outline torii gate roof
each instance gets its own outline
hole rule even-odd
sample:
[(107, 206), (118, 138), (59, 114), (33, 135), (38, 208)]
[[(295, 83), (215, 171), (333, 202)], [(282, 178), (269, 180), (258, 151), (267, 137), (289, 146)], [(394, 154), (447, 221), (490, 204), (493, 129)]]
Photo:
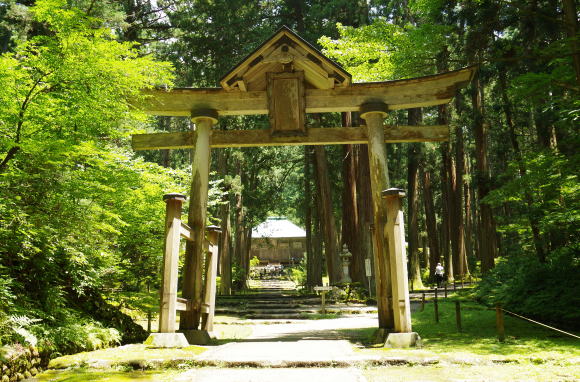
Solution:
[[(458, 90), (466, 86), (474, 77), (478, 67), (474, 66), (428, 76), (384, 82), (352, 83), (350, 74), (288, 28), (283, 27), (246, 57), (221, 79), (221, 88), (180, 88), (143, 90), (143, 99), (136, 105), (151, 115), (191, 117), (194, 110), (211, 110), (219, 116), (270, 114), (271, 129), (225, 130), (211, 129), (210, 147), (243, 147), (277, 145), (312, 145), (365, 143), (368, 139), (366, 127), (352, 128), (313, 128), (304, 126), (304, 113), (347, 112), (358, 112), (365, 103), (385, 104), (387, 111), (440, 105), (449, 103)], [(449, 135), (447, 125), (434, 126), (384, 126), (385, 142), (434, 142), (447, 140)], [(194, 147), (195, 131), (158, 134), (143, 134), (133, 136), (133, 146), (135, 150)], [(272, 78), (280, 85), (273, 86)], [(275, 134), (280, 131), (284, 136)]]
[(258, 47), (220, 79), (220, 84), (224, 90), (233, 91), (237, 90), (246, 91), (266, 90), (267, 84), (265, 74), (269, 72), (275, 73), (282, 72), (285, 64), (292, 63), (293, 70), (304, 71), (306, 84), (308, 88), (325, 89), (331, 89), (337, 87), (345, 87), (351, 84), (351, 75), (338, 64), (324, 55), (317, 49), (286, 26), (284, 26)]

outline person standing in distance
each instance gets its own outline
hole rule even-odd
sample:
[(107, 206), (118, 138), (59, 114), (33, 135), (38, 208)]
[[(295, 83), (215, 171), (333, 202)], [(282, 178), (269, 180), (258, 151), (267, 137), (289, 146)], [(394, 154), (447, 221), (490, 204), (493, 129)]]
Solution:
[(444, 279), (444, 269), (441, 263), (437, 263), (437, 265), (435, 269), (435, 277), (438, 289), (441, 285), (441, 283)]

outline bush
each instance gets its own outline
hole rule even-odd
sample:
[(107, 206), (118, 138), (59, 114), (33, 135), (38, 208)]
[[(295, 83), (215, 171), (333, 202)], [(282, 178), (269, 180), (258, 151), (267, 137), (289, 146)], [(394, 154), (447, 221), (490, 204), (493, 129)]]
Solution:
[(306, 256), (304, 256), (300, 262), (300, 263), (293, 267), (289, 269), (287, 273), (289, 278), (297, 285), (303, 286), (306, 285), (307, 279), (307, 275), (306, 268), (307, 270)]
[(71, 354), (83, 351), (90, 351), (113, 346), (120, 344), (121, 338), (119, 331), (113, 328), (106, 328), (94, 321), (81, 321), (77, 323), (70, 323), (56, 328), (52, 328), (45, 326), (37, 326), (30, 329), (37, 334), (39, 338), (38, 346), (41, 353), (46, 354), (51, 358), (64, 354)]
[(580, 306), (580, 271), (579, 244), (569, 247), (565, 247), (553, 252), (549, 255), (546, 263), (539, 262), (536, 257), (522, 255), (500, 260), (496, 267), (488, 274), (484, 278), (475, 290), (475, 298), (488, 305), (499, 303), (506, 309), (543, 322), (548, 322), (570, 328), (580, 328), (580, 309), (573, 308)]

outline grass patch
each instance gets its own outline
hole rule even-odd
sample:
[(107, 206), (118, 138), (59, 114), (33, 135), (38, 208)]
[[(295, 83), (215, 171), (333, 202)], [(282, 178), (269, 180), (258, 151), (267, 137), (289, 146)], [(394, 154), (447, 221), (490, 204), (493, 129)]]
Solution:
[[(435, 323), (434, 312), (434, 306), (432, 302), (426, 304), (424, 312), (415, 312), (412, 316), (413, 330), (419, 333), (423, 341), (423, 351), (456, 357), (486, 356), (491, 358), (510, 359), (531, 363), (557, 362), (565, 365), (572, 362), (574, 358), (580, 357), (580, 341), (522, 320), (505, 315), (505, 324), (506, 340), (502, 343), (498, 342), (495, 324), (495, 311), (473, 302), (462, 301), (461, 306), (462, 332), (457, 331), (455, 316), (455, 306), (453, 301), (443, 301), (439, 300), (439, 323)], [(384, 353), (393, 352), (412, 353), (421, 351), (417, 349), (410, 349), (406, 350), (381, 348), (376, 351)], [(364, 329), (364, 334), (371, 339), (375, 329)]]
[(336, 312), (338, 313), (324, 313), (326, 314), (318, 313), (313, 313), (301, 312), (299, 316), (302, 319), (318, 320), (323, 319), (333, 319), (340, 318), (342, 317), (342, 313)]
[(370, 368), (363, 371), (364, 376), (368, 382), (426, 381), (435, 382), (452, 380), (457, 381), (576, 381), (580, 376), (580, 367), (564, 367), (552, 366), (548, 368), (540, 366), (526, 364), (526, 365), (469, 366), (456, 366), (452, 367), (440, 365), (430, 366), (391, 366), (384, 368)]

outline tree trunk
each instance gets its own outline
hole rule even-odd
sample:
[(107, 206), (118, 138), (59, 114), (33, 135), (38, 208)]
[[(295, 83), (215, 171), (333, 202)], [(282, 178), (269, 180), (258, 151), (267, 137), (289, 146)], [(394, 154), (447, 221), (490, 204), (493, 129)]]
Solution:
[(481, 223), (479, 232), (480, 236), (480, 249), (481, 267), (483, 274), (494, 267), (494, 261), (497, 250), (497, 246), (495, 224), (491, 208), (489, 205), (481, 202), (490, 191), (489, 179), (490, 175), (487, 154), (487, 146), (488, 126), (484, 123), (483, 94), (483, 86), (477, 73), (472, 84), (472, 91), (471, 93), (474, 116), (473, 120), (474, 128), (476, 155), (476, 172), (475, 176), (477, 186)]
[[(312, 248), (312, 256), (313, 260), (310, 268), (312, 272), (311, 273), (311, 278), (313, 286), (322, 286), (323, 264), (322, 260), (323, 256), (323, 242), (321, 230), (321, 222), (319, 217), (319, 213), (320, 209), (315, 209), (313, 216), (313, 225)], [(317, 199), (317, 196), (314, 197)]]
[(311, 148), (308, 146), (304, 146), (304, 215), (306, 238), (305, 244), (306, 246), (305, 250), (306, 256), (306, 285), (309, 290), (316, 286), (314, 275), (314, 271), (313, 266), (314, 262), (312, 246), (312, 203), (311, 180)]
[[(449, 175), (453, 173), (450, 169), (451, 165), (451, 161), (449, 151), (449, 143), (446, 142), (441, 145), (442, 158), (441, 181), (442, 195), (441, 199), (442, 203), (441, 234), (441, 254), (444, 260), (445, 273), (448, 281), (451, 282), (454, 280), (454, 271), (453, 260), (449, 244), (451, 233), (450, 207), (451, 191)], [(438, 124), (447, 124), (448, 122), (447, 105), (441, 105), (438, 109)]]
[[(359, 222), (357, 232), (359, 251), (361, 258), (369, 259), (371, 263), (371, 270), (375, 269), (373, 261), (374, 257), (373, 253), (371, 227), (373, 223), (370, 181), (369, 157), (367, 145), (356, 145), (355, 149), (357, 160), (356, 183), (357, 181), (357, 205)], [(374, 282), (375, 274), (371, 276), (370, 294), (375, 288)], [(367, 286), (368, 281), (363, 285)]]
[(315, 146), (315, 150), (318, 187), (318, 193), (320, 197), (321, 205), (320, 215), (323, 228), (325, 248), (325, 254), (329, 279), (332, 286), (340, 281), (341, 272), (337, 246), (337, 235), (336, 226), (332, 209), (332, 194), (328, 174), (328, 167), (326, 153), (324, 146)]
[[(231, 237), (230, 210), (229, 196), (227, 192), (222, 199), (223, 204), (219, 208), (219, 214), (221, 222), (220, 227), (222, 232), (220, 236), (218, 248), (218, 255), (220, 263), (220, 275), (221, 279), (220, 286), (220, 295), (231, 295), (231, 269), (232, 263), (231, 259), (230, 244)], [(219, 149), (218, 166), (218, 172), (223, 179), (227, 174), (227, 153), (226, 149)]]
[[(423, 285), (421, 277), (421, 272), (418, 249), (419, 247), (419, 229), (418, 225), (419, 205), (418, 179), (419, 171), (419, 163), (421, 155), (421, 144), (415, 143), (409, 143), (408, 148), (408, 240), (409, 276), (412, 287), (422, 289)], [(421, 108), (408, 109), (408, 125), (419, 125), (422, 119)]]
[[(343, 185), (344, 183), (342, 202), (342, 234), (341, 236), (343, 244), (346, 244), (352, 255), (349, 272), (353, 282), (359, 282), (365, 285), (365, 279), (364, 258), (359, 250), (358, 239), (358, 219), (356, 177), (356, 164), (353, 145), (343, 145)], [(342, 113), (342, 127), (352, 127), (351, 113)]]
[(469, 184), (466, 182), (464, 185), (464, 196), (465, 204), (464, 202), (465, 218), (465, 251), (466, 263), (469, 264), (469, 259), (473, 258), (473, 226), (472, 222), (473, 218), (472, 211), (472, 203), (470, 189)]
[(436, 216), (432, 193), (431, 185), (430, 172), (424, 169), (422, 176), (423, 195), (425, 211), (425, 216), (430, 254), (430, 280), (435, 281), (435, 268), (438, 262), (441, 262), (441, 258), (439, 248), (439, 242), (437, 234)]
[[(243, 256), (244, 240), (245, 242), (243, 223), (244, 225), (244, 212), (242, 191), (238, 190), (235, 195), (235, 223), (234, 246), (234, 263), (238, 268), (243, 270), (245, 269), (243, 261), (244, 255)], [(236, 280), (237, 285), (234, 286), (238, 289), (242, 289), (245, 284), (246, 276), (244, 273), (241, 280)], [(243, 172), (240, 161), (237, 161), (236, 165), (237, 169), (237, 174), (241, 179)]]
[(578, 18), (576, 8), (576, 2), (573, 0), (562, 0), (562, 6), (566, 32), (568, 39), (570, 39), (570, 47), (572, 52), (573, 64), (575, 72), (576, 78), (577, 83), (580, 84), (580, 49), (578, 45)]
[[(455, 237), (455, 245), (453, 249), (456, 254), (453, 259), (457, 259), (457, 273), (462, 279), (469, 273), (466, 261), (464, 230), (463, 207), (463, 176), (465, 164), (464, 161), (464, 152), (463, 131), (461, 126), (456, 127), (455, 168), (455, 183), (451, 185), (454, 187), (453, 192), (453, 197), (454, 207), (453, 211), (455, 215), (454, 220), (454, 228), (453, 233)], [(458, 112), (463, 109), (458, 107)]]
[[(322, 209), (320, 196), (318, 192), (314, 192), (313, 199), (314, 206), (313, 211), (313, 240), (312, 244), (313, 260), (312, 269), (313, 285), (322, 285), (323, 267), (323, 240), (321, 216), (321, 211)], [(318, 175), (316, 161), (316, 157), (311, 150), (310, 155), (311, 163), (314, 169), (313, 176), (314, 183), (318, 188)]]

